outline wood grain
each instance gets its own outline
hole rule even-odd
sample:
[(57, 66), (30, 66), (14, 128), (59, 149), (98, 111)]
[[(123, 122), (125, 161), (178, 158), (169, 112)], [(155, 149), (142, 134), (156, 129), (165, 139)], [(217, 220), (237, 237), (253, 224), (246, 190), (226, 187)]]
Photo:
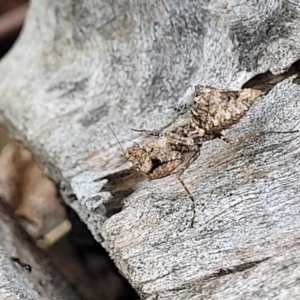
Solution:
[[(200, 299), (236, 299), (297, 298), (299, 275), (298, 271), (300, 222), (299, 217), (299, 148), (300, 136), (296, 134), (269, 134), (231, 145), (216, 140), (204, 143), (201, 155), (194, 165), (184, 173), (184, 181), (195, 197), (196, 214), (194, 229), (188, 227), (192, 212), (191, 202), (174, 176), (149, 182), (131, 170), (107, 125), (110, 124), (124, 148), (130, 146), (134, 140), (140, 143), (149, 141), (142, 133), (132, 133), (130, 128), (153, 130), (162, 129), (179, 121), (179, 115), (188, 111), (192, 100), (194, 87), (199, 84), (234, 89), (239, 89), (253, 77), (268, 71), (268, 94), (255, 104), (243, 118), (226, 133), (230, 137), (236, 138), (257, 130), (280, 131), (299, 130), (300, 89), (296, 79), (297, 71), (272, 86), (275, 75), (283, 73), (300, 58), (299, 21), (299, 5), (294, 1), (270, 1), (258, 4), (254, 1), (219, 1), (215, 3), (204, 1), (164, 1), (154, 4), (150, 1), (102, 1), (88, 0), (83, 3), (56, 0), (43, 3), (33, 0), (22, 35), (13, 50), (0, 62), (0, 73), (5, 75), (0, 83), (0, 118), (9, 126), (11, 133), (33, 151), (36, 159), (47, 175), (63, 186), (65, 194), (76, 193), (77, 200), (66, 199), (88, 225), (96, 239), (104, 245), (120, 270), (144, 299)], [(117, 207), (116, 213), (107, 215), (107, 208)]]

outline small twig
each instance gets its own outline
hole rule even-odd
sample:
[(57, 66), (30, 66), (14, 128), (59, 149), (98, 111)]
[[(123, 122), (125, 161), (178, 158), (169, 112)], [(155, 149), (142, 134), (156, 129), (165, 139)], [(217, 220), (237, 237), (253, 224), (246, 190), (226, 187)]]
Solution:
[(68, 233), (71, 229), (72, 225), (70, 221), (69, 220), (65, 220), (57, 226), (46, 234), (41, 238), (36, 241), (36, 244), (39, 248), (46, 249), (53, 245), (54, 244)]

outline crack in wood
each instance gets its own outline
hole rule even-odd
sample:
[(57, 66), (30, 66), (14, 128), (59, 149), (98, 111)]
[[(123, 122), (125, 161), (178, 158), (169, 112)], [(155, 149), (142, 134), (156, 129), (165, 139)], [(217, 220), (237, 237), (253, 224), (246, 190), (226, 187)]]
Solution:
[(106, 202), (104, 204), (106, 211), (106, 217), (109, 218), (113, 215), (121, 211), (124, 205), (123, 199), (127, 197), (134, 192), (137, 183), (145, 179), (145, 176), (138, 172), (134, 169), (127, 170), (123, 170), (119, 172), (112, 174), (97, 180), (97, 181), (106, 179), (108, 181), (101, 190), (101, 192), (105, 191), (109, 191), (111, 193), (112, 197)]

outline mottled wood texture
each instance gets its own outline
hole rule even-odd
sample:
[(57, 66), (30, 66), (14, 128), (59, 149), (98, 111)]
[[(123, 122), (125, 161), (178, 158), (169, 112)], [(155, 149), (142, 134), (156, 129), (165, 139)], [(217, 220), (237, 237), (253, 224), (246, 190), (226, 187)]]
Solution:
[(149, 182), (137, 173), (131, 170), (107, 125), (110, 124), (125, 149), (135, 140), (142, 144), (149, 140), (144, 134), (131, 132), (130, 128), (156, 130), (178, 121), (178, 114), (188, 111), (196, 84), (239, 89), (255, 75), (265, 73), (257, 84), (269, 90), (226, 135), (231, 138), (239, 137), (257, 130), (299, 130), (300, 88), (295, 77), (298, 69), (296, 65), (284, 76), (279, 76), (300, 58), (300, 7), (297, 1), (242, 1), (238, 0), (216, 1), (112, 1), (88, 0), (83, 2), (50, 0), (44, 1), (33, 0), (22, 36), (14, 48), (0, 64), (0, 109), (1, 119), (9, 126), (11, 133), (33, 151), (37, 160), (49, 176), (64, 186), (65, 193), (75, 192), (77, 199), (70, 204), (88, 225), (97, 240), (105, 246), (120, 270), (144, 299), (198, 299), (202, 296), (206, 299), (234, 299), (295, 298), (299, 293), (299, 247), (300, 225), (299, 210), (300, 134), (270, 134), (232, 145), (216, 140), (204, 144), (200, 158), (184, 173), (184, 181), (195, 197), (195, 216), (194, 229), (188, 226), (193, 213), (191, 202), (174, 175)]

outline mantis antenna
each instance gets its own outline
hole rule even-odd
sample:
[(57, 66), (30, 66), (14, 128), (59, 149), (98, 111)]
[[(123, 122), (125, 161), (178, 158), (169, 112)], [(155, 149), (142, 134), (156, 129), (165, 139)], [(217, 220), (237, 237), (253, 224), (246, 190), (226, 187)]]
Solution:
[(107, 124), (112, 133), (117, 141), (120, 148), (124, 155), (125, 157), (125, 152), (121, 144), (116, 135), (109, 124)]

